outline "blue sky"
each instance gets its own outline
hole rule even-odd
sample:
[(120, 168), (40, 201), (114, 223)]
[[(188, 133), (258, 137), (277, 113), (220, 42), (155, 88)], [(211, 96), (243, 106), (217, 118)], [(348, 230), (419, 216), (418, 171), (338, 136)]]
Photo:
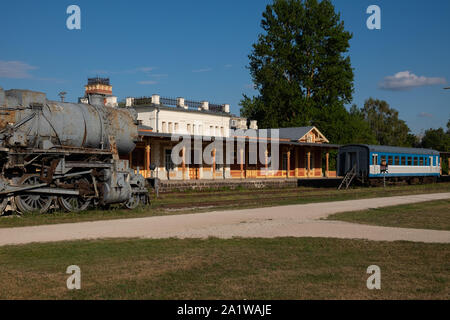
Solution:
[[(83, 94), (83, 86), (89, 76), (107, 76), (111, 78), (114, 92), (118, 97), (150, 95), (154, 93), (170, 97), (180, 96), (191, 99), (231, 104), (232, 112), (239, 114), (239, 102), (243, 94), (254, 95), (247, 66), (251, 47), (261, 30), (260, 25), (261, 15), (270, 0), (122, 1), (61, 1), (16, 1), (2, 2), (0, 25), (3, 34), (0, 49), (0, 86), (6, 89), (19, 88), (43, 91), (52, 99), (57, 99), (57, 93), (63, 90), (68, 92), (67, 100), (74, 101)], [(441, 89), (450, 85), (450, 0), (349, 1), (345, 0), (333, 0), (347, 28), (354, 36), (351, 42), (350, 54), (355, 74), (354, 103), (362, 107), (365, 99), (372, 97), (386, 100), (393, 107), (397, 109), (415, 134), (427, 128), (445, 126), (450, 116), (450, 90)], [(71, 3), (81, 7), (81, 30), (67, 30), (66, 25), (66, 9)], [(381, 7), (381, 30), (368, 30), (366, 26), (366, 8), (373, 3)]]

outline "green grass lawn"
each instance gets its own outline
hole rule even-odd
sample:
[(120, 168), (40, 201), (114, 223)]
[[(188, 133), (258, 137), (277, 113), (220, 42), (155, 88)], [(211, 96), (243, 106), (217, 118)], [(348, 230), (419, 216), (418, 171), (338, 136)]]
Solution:
[[(404, 242), (375, 242), (369, 241), (314, 238), (277, 238), (279, 239), (183, 240), (172, 239), (162, 240), (108, 240), (68, 242), (0, 247), (0, 299), (319, 299), (450, 299), (450, 246), (446, 244), (431, 244)], [(78, 265), (81, 269), (81, 290), (69, 291), (66, 287), (66, 268), (70, 265)], [(367, 267), (375, 264), (381, 268), (381, 290), (367, 290)]]
[(375, 225), (408, 228), (430, 229), (441, 230), (450, 230), (450, 200), (440, 200), (413, 204), (386, 207), (352, 212), (339, 213), (329, 216), (326, 220), (338, 220), (356, 223)]
[(430, 193), (450, 192), (450, 183), (440, 183), (438, 184), (403, 186), (396, 186), (369, 188), (357, 188), (346, 190), (340, 190), (325, 188), (320, 189), (303, 187), (295, 188), (251, 190), (228, 190), (203, 192), (178, 192), (163, 194), (157, 199), (152, 194), (152, 204), (148, 207), (131, 210), (118, 209), (106, 210), (91, 210), (78, 213), (72, 213), (54, 212), (42, 215), (31, 214), (19, 216), (17, 215), (0, 217), (0, 228), (76, 222), (112, 219), (134, 218), (151, 216), (190, 213), (197, 213), (218, 210), (229, 210), (284, 205), (301, 204), (317, 202), (339, 201), (357, 199)]

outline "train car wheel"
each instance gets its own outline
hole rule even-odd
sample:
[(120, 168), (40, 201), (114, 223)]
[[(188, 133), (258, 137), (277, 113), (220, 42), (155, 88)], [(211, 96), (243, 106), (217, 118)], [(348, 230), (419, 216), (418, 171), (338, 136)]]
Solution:
[(138, 207), (140, 203), (140, 195), (138, 194), (132, 194), (129, 200), (124, 204), (127, 209), (134, 209)]
[[(24, 194), (19, 195), (14, 198), (15, 203), (18, 209), (22, 213), (38, 213), (42, 214), (48, 211), (52, 203), (54, 198), (51, 196), (42, 195), (38, 194), (28, 194), (24, 193)], [(26, 175), (21, 179), (20, 184), (25, 185), (30, 185), (39, 184), (39, 175)]]

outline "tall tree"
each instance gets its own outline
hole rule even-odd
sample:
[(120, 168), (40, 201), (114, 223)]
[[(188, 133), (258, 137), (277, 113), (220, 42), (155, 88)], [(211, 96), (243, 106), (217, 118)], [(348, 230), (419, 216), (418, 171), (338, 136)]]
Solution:
[(423, 148), (428, 148), (444, 152), (450, 152), (450, 136), (449, 129), (446, 133), (442, 127), (437, 129), (430, 129), (426, 130), (422, 140), (421, 144)]
[(396, 146), (404, 146), (411, 147), (411, 142), (410, 129), (403, 120), (399, 119), (398, 115), (399, 115), (398, 111), (390, 107), (386, 101), (370, 98), (365, 101), (364, 107), (361, 110), (362, 115), (368, 124), (376, 139), (378, 144)]
[(261, 127), (281, 127), (311, 125), (317, 125), (332, 141), (337, 142), (343, 135), (345, 125), (338, 126), (344, 117), (349, 116), (343, 104), (351, 102), (353, 90), (353, 71), (351, 67), (350, 58), (346, 55), (352, 34), (344, 30), (344, 24), (329, 0), (274, 0), (273, 4), (267, 6), (261, 23), (264, 32), (260, 35), (249, 56), (250, 62), (249, 67), (252, 78), (259, 95), (251, 98), (244, 95), (241, 112), (243, 116), (258, 120)]

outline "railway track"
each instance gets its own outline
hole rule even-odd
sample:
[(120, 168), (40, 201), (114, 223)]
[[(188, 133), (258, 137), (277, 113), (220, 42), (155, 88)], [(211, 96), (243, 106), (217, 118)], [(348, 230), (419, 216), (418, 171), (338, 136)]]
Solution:
[[(308, 192), (299, 192), (292, 194), (284, 194), (281, 196), (274, 196), (260, 195), (257, 197), (246, 197), (235, 199), (220, 199), (221, 197), (217, 200), (204, 200), (205, 197), (198, 197), (203, 200), (186, 201), (180, 202), (155, 204), (154, 208), (157, 208), (167, 210), (176, 210), (206, 208), (217, 208), (246, 206), (257, 205), (269, 205), (273, 203), (279, 204), (284, 202), (288, 202), (296, 203), (295, 200), (301, 201), (302, 199), (314, 202), (321, 199), (334, 198), (335, 194), (339, 194), (346, 198), (357, 199), (359, 195), (367, 194), (366, 189), (361, 189), (361, 191), (350, 190), (330, 193), (331, 192), (321, 192), (316, 194), (312, 194), (315, 190), (308, 190)], [(386, 196), (386, 190), (372, 190), (371, 197)], [(395, 195), (411, 195), (411, 190), (396, 190)]]

